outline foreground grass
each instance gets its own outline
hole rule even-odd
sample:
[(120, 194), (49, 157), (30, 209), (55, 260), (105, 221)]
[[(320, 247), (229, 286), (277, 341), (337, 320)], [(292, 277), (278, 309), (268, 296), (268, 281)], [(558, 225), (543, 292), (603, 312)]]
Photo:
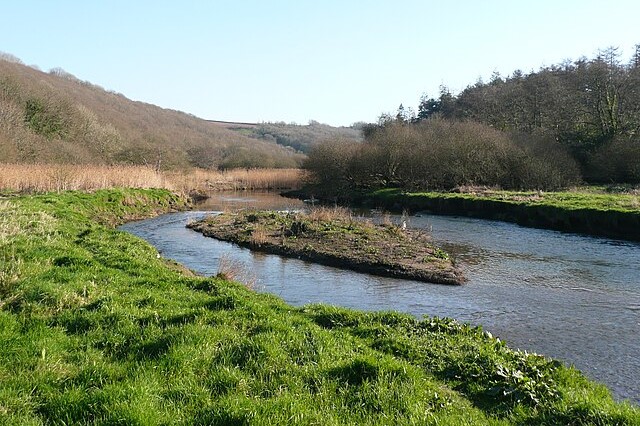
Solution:
[(151, 246), (112, 227), (121, 221), (181, 207), (181, 200), (165, 191), (111, 190), (91, 194), (67, 193), (0, 200), (0, 424), (511, 424), (640, 424), (640, 412), (631, 406), (614, 402), (606, 389), (585, 379), (579, 372), (539, 356), (513, 351), (481, 330), (444, 319), (431, 318), (421, 321), (399, 313), (366, 313), (325, 306), (291, 307), (273, 296), (257, 294), (223, 279), (198, 277), (159, 257)]
[(640, 196), (636, 193), (610, 193), (598, 188), (587, 188), (579, 190), (564, 192), (535, 192), (491, 190), (460, 192), (405, 192), (398, 189), (382, 189), (361, 197), (360, 202), (370, 202), (390, 208), (404, 208), (412, 211), (427, 210), (435, 213), (461, 215), (515, 222), (521, 225), (640, 241)]

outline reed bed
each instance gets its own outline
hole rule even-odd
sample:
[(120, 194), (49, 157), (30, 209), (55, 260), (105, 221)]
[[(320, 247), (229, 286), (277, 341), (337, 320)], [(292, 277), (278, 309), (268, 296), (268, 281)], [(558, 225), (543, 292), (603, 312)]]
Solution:
[(244, 190), (265, 190), (296, 189), (300, 187), (303, 179), (303, 171), (299, 169), (233, 169), (222, 171), (196, 169), (183, 173), (170, 173), (166, 176), (181, 190), (188, 192), (194, 190), (206, 191), (227, 190), (235, 191)]
[(132, 188), (162, 188), (185, 193), (196, 191), (205, 192), (219, 190), (269, 190), (298, 188), (302, 180), (302, 171), (295, 169), (246, 169), (222, 171), (213, 171), (194, 169), (184, 172), (159, 172), (150, 167), (142, 166), (63, 165), (34, 164), (0, 164), (0, 190), (28, 193), (73, 190), (81, 190), (90, 191), (100, 189), (123, 187)]
[(130, 166), (70, 165), (23, 164), (0, 164), (0, 189), (24, 193), (75, 190), (83, 190), (87, 191), (118, 187), (141, 188), (158, 188), (175, 189), (172, 184), (161, 174), (148, 167)]

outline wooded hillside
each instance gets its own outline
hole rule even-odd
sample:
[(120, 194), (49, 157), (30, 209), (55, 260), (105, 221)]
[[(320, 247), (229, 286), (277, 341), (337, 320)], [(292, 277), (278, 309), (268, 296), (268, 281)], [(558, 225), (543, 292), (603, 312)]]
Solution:
[(524, 189), (555, 190), (582, 184), (612, 184), (635, 185), (640, 183), (640, 44), (629, 61), (623, 61), (616, 47), (603, 50), (593, 59), (582, 58), (527, 73), (516, 71), (508, 78), (495, 74), (488, 83), (478, 81), (455, 96), (444, 86), (438, 98), (422, 97), (417, 114), (400, 106), (396, 115), (383, 114), (378, 122), (364, 126), (364, 144), (354, 141), (349, 144), (325, 144), (311, 150), (305, 164), (317, 184), (331, 193), (345, 193), (353, 190), (392, 187), (413, 189), (449, 190), (466, 186), (487, 186), (519, 190)]
[(24, 65), (16, 58), (4, 53), (0, 57), (0, 162), (107, 164), (145, 164), (164, 169), (171, 169), (195, 166), (208, 168), (257, 167), (297, 167), (303, 156), (290, 148), (283, 147), (273, 142), (249, 137), (185, 113), (127, 99), (124, 95), (106, 90), (94, 84), (82, 81), (61, 69), (54, 69), (46, 73)]

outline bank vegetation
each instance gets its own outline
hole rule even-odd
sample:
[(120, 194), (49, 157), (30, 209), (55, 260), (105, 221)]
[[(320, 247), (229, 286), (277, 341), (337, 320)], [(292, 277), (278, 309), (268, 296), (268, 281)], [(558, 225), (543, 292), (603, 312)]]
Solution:
[(165, 190), (100, 190), (90, 194), (74, 192), (15, 197), (0, 200), (0, 424), (15, 425), (65, 424), (70, 425), (103, 424), (289, 424), (358, 425), (465, 424), (484, 425), (561, 424), (640, 425), (640, 411), (627, 403), (615, 402), (606, 388), (588, 380), (579, 371), (539, 355), (514, 350), (480, 328), (441, 318), (417, 319), (409, 315), (391, 312), (370, 313), (320, 305), (293, 307), (274, 296), (257, 293), (221, 277), (200, 277), (160, 256), (152, 246), (113, 227), (123, 221), (184, 208), (184, 200)]

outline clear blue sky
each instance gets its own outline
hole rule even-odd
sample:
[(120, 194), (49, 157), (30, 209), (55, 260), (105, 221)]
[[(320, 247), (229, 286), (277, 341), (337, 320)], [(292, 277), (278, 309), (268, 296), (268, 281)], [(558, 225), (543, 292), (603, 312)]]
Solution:
[(593, 57), (598, 49), (619, 45), (626, 61), (634, 45), (640, 42), (640, 0), (549, 0), (527, 1), (512, 0), (404, 1), (295, 0), (285, 1), (197, 1), (3, 0), (0, 15), (0, 49), (46, 71), (58, 66), (82, 79), (122, 93), (132, 99), (188, 112), (204, 118), (234, 121), (284, 121), (305, 124), (311, 119), (335, 125), (348, 125), (357, 121), (375, 121), (382, 112), (393, 112), (399, 104), (416, 108), (422, 92), (436, 97), (441, 83), (457, 92), (481, 78), (488, 79), (495, 70), (506, 76), (518, 68), (526, 72), (582, 56)]

